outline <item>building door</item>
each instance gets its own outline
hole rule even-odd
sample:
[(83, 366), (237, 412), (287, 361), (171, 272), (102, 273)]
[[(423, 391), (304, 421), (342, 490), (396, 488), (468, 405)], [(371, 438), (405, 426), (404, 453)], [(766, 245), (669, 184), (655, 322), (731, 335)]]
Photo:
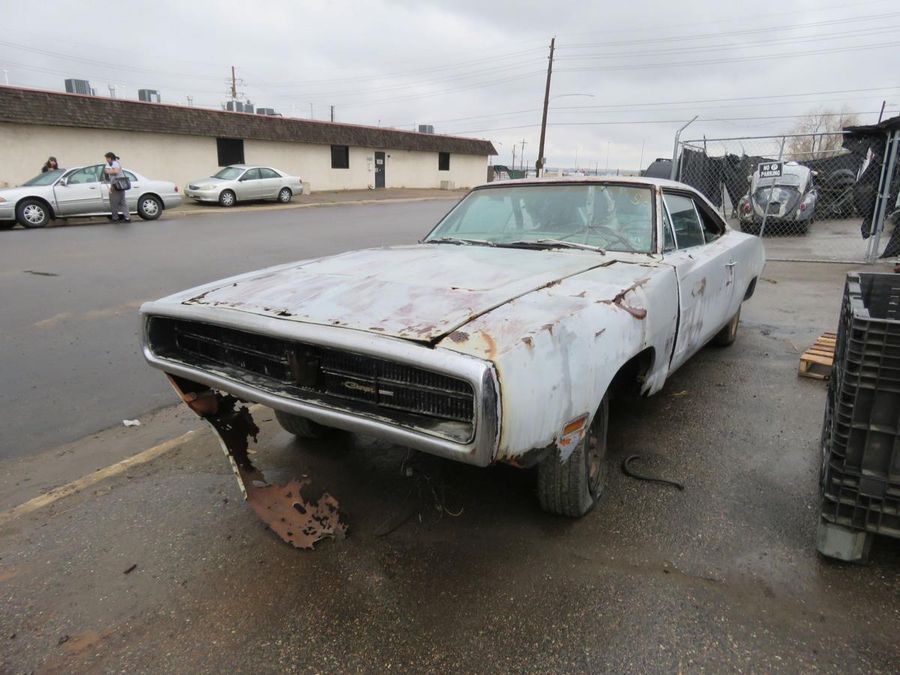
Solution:
[(375, 188), (377, 189), (385, 187), (385, 153), (376, 151), (374, 154), (375, 160)]

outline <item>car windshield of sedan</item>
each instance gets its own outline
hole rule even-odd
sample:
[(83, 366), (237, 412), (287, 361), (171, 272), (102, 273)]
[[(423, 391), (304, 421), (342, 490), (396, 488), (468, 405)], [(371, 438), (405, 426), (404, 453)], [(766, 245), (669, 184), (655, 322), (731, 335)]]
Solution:
[(434, 229), (426, 238), (425, 242), (473, 244), (507, 247), (552, 248), (570, 247), (648, 253), (653, 251), (653, 201), (650, 187), (605, 183), (567, 185), (515, 185), (477, 189), (465, 197)]
[(234, 180), (238, 178), (244, 171), (244, 169), (232, 167), (225, 167), (213, 176), (216, 178), (227, 180)]
[(64, 170), (60, 169), (55, 170), (51, 170), (38, 175), (22, 184), (22, 186), (45, 186), (53, 183), (63, 174)]

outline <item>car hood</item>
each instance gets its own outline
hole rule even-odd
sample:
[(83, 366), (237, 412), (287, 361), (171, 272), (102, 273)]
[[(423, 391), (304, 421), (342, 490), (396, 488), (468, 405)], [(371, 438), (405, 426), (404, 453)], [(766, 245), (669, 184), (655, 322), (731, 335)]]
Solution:
[(170, 297), (185, 305), (199, 305), (246, 312), (289, 320), (354, 329), (411, 340), (431, 343), (475, 318), (517, 297), (580, 273), (615, 262), (614, 255), (580, 251), (542, 251), (434, 244), (364, 250), (288, 265), (240, 276)]
[(12, 202), (24, 197), (38, 194), (43, 195), (52, 192), (53, 185), (46, 186), (29, 186), (0, 189), (0, 196), (8, 202)]
[(194, 185), (207, 184), (213, 184), (230, 183), (235, 181), (232, 179), (223, 179), (210, 176), (190, 181), (188, 183)]

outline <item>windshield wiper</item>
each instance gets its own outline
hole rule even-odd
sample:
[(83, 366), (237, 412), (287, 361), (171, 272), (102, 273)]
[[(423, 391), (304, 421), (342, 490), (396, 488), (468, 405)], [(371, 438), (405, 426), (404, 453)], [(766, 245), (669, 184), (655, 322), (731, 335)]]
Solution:
[(602, 247), (556, 239), (539, 239), (535, 240), (521, 240), (510, 242), (506, 242), (497, 245), (504, 247), (541, 249), (556, 248), (569, 248), (594, 251), (605, 255), (606, 251)]
[(493, 246), (497, 245), (493, 242), (485, 240), (448, 237), (440, 237), (426, 240), (422, 243), (447, 243), (459, 245), (475, 245)]

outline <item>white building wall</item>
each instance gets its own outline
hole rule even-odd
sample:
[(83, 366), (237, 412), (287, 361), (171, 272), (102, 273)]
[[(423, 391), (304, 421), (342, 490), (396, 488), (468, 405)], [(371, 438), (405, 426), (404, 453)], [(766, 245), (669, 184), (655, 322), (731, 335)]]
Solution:
[(175, 181), (180, 187), (192, 179), (208, 175), (216, 170), (217, 154), (215, 138), (46, 126), (0, 123), (0, 187), (17, 185), (37, 175), (49, 156), (55, 156), (63, 167), (104, 163), (104, 153), (111, 151), (121, 157), (123, 165), (153, 179)]
[[(216, 138), (208, 137), (4, 123), (0, 123), (0, 188), (20, 184), (39, 173), (48, 156), (56, 156), (62, 167), (101, 163), (105, 152), (112, 151), (121, 157), (123, 165), (153, 179), (173, 181), (182, 188), (191, 181), (218, 171)], [(244, 154), (246, 163), (269, 165), (300, 177), (310, 183), (313, 191), (374, 188), (374, 149), (350, 147), (349, 169), (331, 169), (331, 146), (254, 140), (244, 140)], [(450, 154), (450, 171), (438, 171), (438, 153), (386, 149), (386, 187), (439, 188), (442, 181), (451, 181), (458, 188), (469, 187), (486, 181), (487, 156)]]

